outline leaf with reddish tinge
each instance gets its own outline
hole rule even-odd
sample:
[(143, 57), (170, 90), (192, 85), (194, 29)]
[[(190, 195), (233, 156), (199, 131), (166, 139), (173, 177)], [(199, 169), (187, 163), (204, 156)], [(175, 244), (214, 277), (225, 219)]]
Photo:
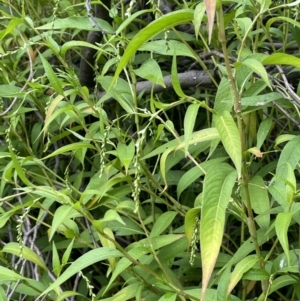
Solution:
[(209, 36), (209, 43), (210, 43), (212, 35), (213, 26), (214, 24), (214, 20), (216, 8), (216, 0), (204, 0), (204, 2), (208, 18), (208, 22)]

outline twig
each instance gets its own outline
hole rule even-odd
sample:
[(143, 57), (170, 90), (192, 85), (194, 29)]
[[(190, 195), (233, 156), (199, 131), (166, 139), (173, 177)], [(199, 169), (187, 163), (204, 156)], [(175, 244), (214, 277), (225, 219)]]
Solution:
[(288, 81), (284, 72), (280, 66), (276, 65), (276, 67), (280, 74), (284, 82), (285, 86), (285, 87), (292, 97), (295, 103), (299, 108), (300, 106), (300, 97), (296, 94), (291, 86), (288, 82)]
[(92, 11), (91, 0), (86, 0), (85, 7), (87, 11), (87, 14), (91, 23), (93, 27), (97, 27), (103, 35), (106, 34), (113, 34), (115, 33), (106, 30), (102, 28), (98, 22), (97, 22), (92, 13)]
[(289, 114), (288, 112), (275, 102), (272, 103), (275, 105), (287, 118), (288, 116), (288, 119), (292, 121), (299, 130), (300, 128), (300, 123)]
[[(181, 87), (185, 89), (191, 87), (195, 88), (199, 86), (207, 87), (214, 87), (212, 81), (209, 77), (205, 71), (192, 70), (182, 73), (178, 73), (178, 77)], [(141, 81), (136, 84), (136, 93), (138, 94), (142, 92), (146, 95), (150, 94), (152, 90), (154, 94), (164, 92), (173, 88), (171, 75), (163, 77), (165, 87), (157, 84), (153, 84), (152, 82), (148, 81)], [(104, 96), (107, 92), (98, 92), (97, 97), (100, 98)], [(105, 100), (109, 102), (111, 99)]]

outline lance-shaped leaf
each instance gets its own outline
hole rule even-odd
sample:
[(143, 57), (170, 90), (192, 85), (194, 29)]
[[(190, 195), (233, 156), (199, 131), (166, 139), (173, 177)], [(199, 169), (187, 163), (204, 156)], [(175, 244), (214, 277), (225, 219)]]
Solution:
[(110, 89), (114, 85), (115, 81), (130, 59), (141, 46), (150, 39), (154, 36), (160, 32), (165, 30), (170, 27), (179, 25), (180, 24), (186, 23), (193, 20), (194, 16), (193, 10), (187, 9), (175, 11), (163, 16), (160, 18), (152, 22), (138, 33), (131, 41), (127, 47), (120, 61), (112, 81), (111, 80)]
[(226, 163), (221, 163), (211, 167), (207, 172), (204, 180), (203, 193), (203, 200), (200, 225), (200, 241), (202, 265), (202, 271), (203, 275), (202, 280), (202, 299), (204, 298), (206, 289), (214, 268), (221, 244), (224, 230), (226, 208), (230, 199), (231, 193), (237, 177), (237, 173), (231, 166)]
[(225, 111), (220, 115), (215, 115), (214, 118), (215, 125), (218, 131), (225, 149), (228, 154), (233, 162), (235, 166), (238, 173), (238, 177), (240, 178), (241, 172), (242, 157), (241, 142), (239, 132), (235, 123), (229, 111)]
[(256, 263), (259, 259), (257, 255), (250, 255), (240, 261), (236, 266), (233, 271), (230, 278), (230, 282), (228, 287), (227, 296), (228, 296), (233, 289), (240, 280), (245, 272), (246, 272), (252, 268)]
[(282, 212), (277, 215), (275, 223), (275, 228), (278, 239), (286, 255), (288, 263), (288, 266), (290, 266), (290, 259), (289, 246), (287, 234), (288, 230), (292, 217), (292, 212)]
[(190, 139), (192, 135), (194, 127), (198, 113), (198, 110), (200, 106), (199, 104), (191, 104), (187, 109), (184, 119), (184, 126), (185, 144), (185, 153), (187, 156)]
[(122, 257), (122, 254), (117, 250), (111, 248), (107, 248), (103, 247), (102, 248), (98, 248), (90, 251), (86, 253), (77, 259), (64, 271), (62, 275), (55, 280), (40, 296), (40, 297), (50, 292), (50, 291), (55, 289), (75, 274), (87, 267), (97, 262), (108, 259), (109, 258)]
[(214, 20), (216, 8), (216, 0), (204, 0), (204, 2), (207, 14), (208, 19), (209, 37), (209, 43), (210, 43), (212, 35), (213, 26), (214, 24)]

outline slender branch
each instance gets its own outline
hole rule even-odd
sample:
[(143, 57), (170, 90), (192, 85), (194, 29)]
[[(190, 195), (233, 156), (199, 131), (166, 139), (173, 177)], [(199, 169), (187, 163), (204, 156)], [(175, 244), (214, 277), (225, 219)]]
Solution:
[[(207, 88), (209, 87), (211, 88), (215, 87), (212, 81), (205, 71), (192, 70), (183, 73), (179, 73), (178, 76), (180, 84), (183, 89), (186, 89), (190, 87), (197, 87), (199, 86)], [(137, 94), (142, 92), (146, 95), (150, 94), (152, 90), (154, 94), (164, 92), (173, 88), (172, 82), (171, 75), (167, 75), (163, 79), (165, 87), (157, 84), (153, 84), (152, 82), (148, 81), (141, 81), (136, 84), (136, 90)], [(98, 92), (98, 99), (103, 97), (107, 92)], [(110, 101), (111, 99), (106, 100)]]

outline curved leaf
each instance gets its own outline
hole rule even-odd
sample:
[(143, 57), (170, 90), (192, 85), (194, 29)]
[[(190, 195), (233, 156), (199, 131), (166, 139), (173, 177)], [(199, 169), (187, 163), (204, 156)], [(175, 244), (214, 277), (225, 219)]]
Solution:
[(273, 293), (274, 292), (281, 288), (286, 286), (290, 286), (290, 285), (298, 282), (298, 280), (293, 277), (289, 275), (283, 275), (273, 280), (270, 289), (269, 294)]
[(261, 77), (268, 86), (271, 87), (267, 72), (263, 65), (259, 60), (252, 58), (248, 58), (244, 60), (241, 63), (251, 69), (254, 72), (260, 75)]
[(300, 159), (300, 136), (296, 136), (287, 143), (282, 151), (279, 159), (278, 162), (276, 170), (276, 176), (286, 179), (289, 171), (288, 170), (289, 168), (287, 163), (290, 163), (289, 164), (293, 170), (295, 169)]
[(177, 294), (172, 292), (168, 292), (164, 294), (158, 301), (175, 301), (177, 296)]
[(289, 54), (283, 53), (273, 53), (265, 59), (262, 62), (263, 65), (287, 65), (294, 66), (300, 68), (300, 59), (295, 56)]
[(170, 27), (179, 25), (180, 24), (186, 23), (193, 20), (194, 15), (194, 11), (189, 9), (184, 9), (186, 10), (181, 10), (172, 12), (152, 22), (138, 33), (131, 41), (127, 47), (120, 61), (112, 81), (110, 87), (111, 89), (119, 75), (126, 65), (130, 59), (135, 53), (144, 43), (157, 34), (162, 31)]
[(205, 292), (217, 259), (222, 241), (223, 233), (224, 229), (226, 208), (229, 202), (233, 187), (235, 183), (237, 175), (236, 171), (229, 165), (225, 163), (217, 164), (209, 169), (205, 177), (203, 187), (203, 200), (200, 225), (200, 241), (203, 275), (202, 280), (202, 298), (204, 298)]
[(49, 240), (51, 240), (58, 227), (65, 221), (72, 217), (76, 217), (81, 215), (71, 206), (63, 205), (62, 205), (55, 211), (53, 219), (51, 228), (50, 229)]
[(154, 224), (150, 234), (150, 237), (156, 237), (160, 235), (165, 230), (168, 228), (176, 216), (177, 214), (177, 212), (171, 211), (167, 212), (166, 212), (159, 216), (159, 217)]
[(196, 207), (188, 210), (185, 216), (184, 226), (185, 228), (185, 232), (190, 246), (192, 238), (195, 232), (195, 228), (199, 219), (201, 210), (201, 207)]
[[(99, 28), (93, 25), (90, 21), (88, 17), (78, 16), (72, 16), (70, 17), (61, 19), (57, 18), (49, 23), (36, 28), (36, 29), (41, 30), (66, 29), (71, 28), (79, 30), (96, 31), (99, 31)], [(103, 19), (95, 18), (95, 19), (103, 29), (108, 31), (113, 32), (113, 29), (109, 23)]]
[(20, 257), (21, 253), (23, 258), (36, 264), (45, 270), (47, 270), (47, 268), (45, 264), (41, 258), (32, 250), (26, 246), (23, 246), (22, 249), (22, 254), (21, 252), (19, 243), (13, 242), (9, 242), (3, 247), (2, 252), (7, 253), (9, 253)]
[(83, 148), (87, 148), (96, 149), (92, 144), (84, 142), (76, 142), (78, 143), (74, 143), (67, 145), (66, 145), (56, 150), (47, 156), (42, 159), (46, 159), (54, 156), (56, 156), (60, 154), (64, 154), (71, 151), (75, 151), (79, 150)]
[(177, 194), (178, 198), (179, 198), (182, 192), (189, 186), (194, 183), (197, 179), (203, 175), (204, 175), (204, 171), (207, 171), (210, 167), (212, 165), (217, 163), (221, 163), (229, 157), (222, 157), (220, 158), (212, 159), (203, 163), (199, 164), (200, 168), (197, 166), (195, 166), (186, 172), (180, 179), (177, 186)]
[(56, 288), (75, 274), (87, 267), (97, 262), (108, 259), (109, 258), (122, 257), (122, 253), (115, 249), (102, 247), (102, 248), (95, 249), (88, 252), (84, 254), (76, 260), (65, 270), (61, 276), (57, 278), (55, 282), (50, 285), (39, 297), (45, 295)]
[[(128, 258), (124, 257), (117, 262), (117, 263), (115, 268), (113, 272), (110, 280), (104, 292), (104, 294), (109, 289), (111, 285), (114, 281), (123, 271), (129, 267), (132, 263)], [(148, 251), (148, 249), (144, 247), (136, 247), (128, 251), (128, 254), (133, 258), (136, 260), (140, 258), (141, 256), (145, 255)]]
[(143, 62), (142, 65), (137, 69), (133, 70), (136, 75), (140, 77), (148, 80), (154, 84), (157, 84), (162, 86), (165, 87), (165, 84), (163, 79), (163, 75), (160, 67), (156, 60), (152, 59), (154, 58), (150, 58)]
[(252, 268), (256, 263), (259, 259), (257, 255), (250, 255), (240, 261), (235, 267), (231, 275), (230, 280), (230, 281), (227, 292), (227, 297), (233, 289), (240, 280), (245, 272), (246, 272)]

